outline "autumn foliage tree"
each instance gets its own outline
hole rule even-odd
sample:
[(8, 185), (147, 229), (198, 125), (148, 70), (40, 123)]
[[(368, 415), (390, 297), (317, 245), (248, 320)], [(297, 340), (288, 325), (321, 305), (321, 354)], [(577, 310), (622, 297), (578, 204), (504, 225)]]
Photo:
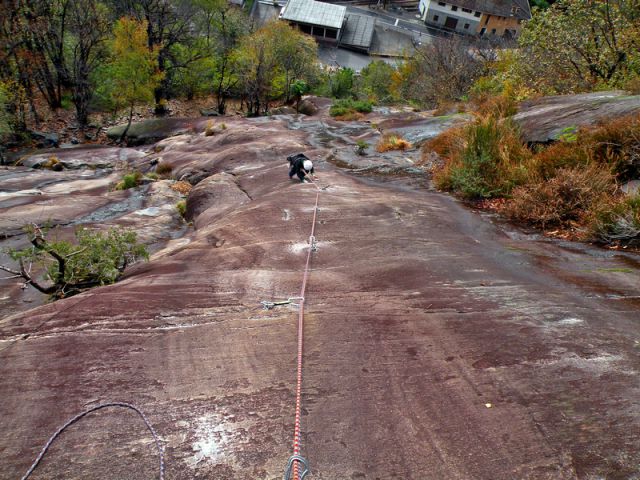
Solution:
[(162, 74), (157, 70), (157, 50), (148, 50), (147, 23), (130, 18), (123, 17), (115, 24), (112, 48), (112, 58), (102, 74), (103, 80), (103, 94), (111, 100), (115, 110), (128, 109), (128, 122), (121, 136), (121, 140), (125, 138), (131, 124), (135, 105), (138, 103), (154, 101), (154, 92), (162, 78)]
[(243, 39), (236, 53), (236, 60), (238, 67), (238, 74), (240, 87), (248, 108), (249, 115), (259, 115), (268, 111), (269, 103), (272, 99), (284, 96), (288, 99), (291, 93), (291, 85), (296, 80), (308, 80), (314, 76), (317, 60), (317, 48), (313, 39), (294, 28), (282, 22), (275, 21), (270, 23)]
[(542, 92), (560, 93), (597, 88), (620, 87), (631, 76), (640, 76), (640, 5), (637, 0), (560, 0), (547, 9), (535, 11), (532, 20), (526, 24), (519, 41), (520, 51), (517, 62), (514, 66), (519, 80)]

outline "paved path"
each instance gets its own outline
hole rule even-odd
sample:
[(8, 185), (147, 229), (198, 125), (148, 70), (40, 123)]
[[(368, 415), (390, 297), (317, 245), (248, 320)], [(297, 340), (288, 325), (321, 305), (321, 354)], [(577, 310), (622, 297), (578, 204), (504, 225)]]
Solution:
[[(303, 454), (310, 459), (314, 479), (455, 479), (474, 480), (635, 478), (640, 458), (639, 262), (637, 257), (582, 245), (552, 242), (506, 228), (405, 177), (355, 177), (326, 162), (317, 161), (320, 181), (331, 186), (321, 197), (316, 236), (319, 242), (308, 285), (303, 390)], [(279, 478), (292, 445), (297, 312), (291, 307), (261, 311), (258, 301), (290, 296), (299, 290), (316, 189), (287, 181), (284, 154), (303, 149), (316, 160), (340, 145), (310, 148), (308, 130), (287, 131), (281, 119), (229, 120), (225, 134), (214, 137), (175, 138), (161, 153), (179, 175), (195, 169), (224, 172), (198, 184), (196, 231), (146, 264), (135, 267), (125, 281), (0, 321), (0, 453), (0, 479), (18, 479), (51, 432), (66, 419), (94, 402), (116, 400), (139, 404), (166, 443), (168, 475), (171, 479)], [(133, 415), (103, 412), (74, 426), (53, 448), (34, 478), (154, 478), (155, 459), (150, 438)]]

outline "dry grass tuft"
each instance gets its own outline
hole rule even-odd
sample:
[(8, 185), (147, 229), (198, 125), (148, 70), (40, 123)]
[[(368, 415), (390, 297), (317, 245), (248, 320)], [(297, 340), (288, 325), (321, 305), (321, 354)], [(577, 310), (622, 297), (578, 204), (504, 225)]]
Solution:
[(400, 135), (396, 133), (385, 133), (382, 137), (378, 143), (375, 150), (381, 153), (389, 151), (396, 150), (404, 151), (408, 149), (412, 148), (412, 144)]
[(505, 206), (504, 210), (507, 215), (516, 220), (544, 228), (572, 227), (584, 220), (590, 211), (600, 202), (613, 196), (616, 188), (614, 178), (608, 170), (596, 165), (586, 167), (559, 168), (550, 180), (539, 176), (536, 180), (532, 179), (525, 185), (514, 189), (511, 200)]
[(159, 163), (156, 168), (156, 173), (160, 176), (169, 176), (171, 173), (173, 169), (173, 165), (169, 163)]
[(181, 180), (174, 183), (170, 186), (171, 189), (183, 195), (188, 195), (192, 189), (193, 188), (192, 186), (189, 182)]

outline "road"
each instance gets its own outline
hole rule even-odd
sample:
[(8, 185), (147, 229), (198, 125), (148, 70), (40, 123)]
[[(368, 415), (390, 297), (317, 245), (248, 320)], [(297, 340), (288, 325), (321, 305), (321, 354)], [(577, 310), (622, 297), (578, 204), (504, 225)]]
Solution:
[[(259, 301), (292, 297), (299, 292), (316, 189), (287, 180), (284, 156), (302, 149), (315, 160), (320, 183), (329, 187), (321, 193), (316, 234), (318, 243), (307, 288), (302, 409), (302, 453), (310, 460), (313, 480), (356, 479), (474, 480), (635, 478), (640, 458), (639, 373), (640, 261), (631, 254), (553, 241), (506, 226), (432, 190), (421, 177), (359, 176), (339, 167), (352, 150), (336, 139), (350, 131), (344, 126), (327, 135), (327, 117), (311, 118), (291, 131), (286, 120), (228, 118), (226, 132), (216, 136), (175, 137), (143, 161), (161, 156), (174, 165), (174, 175), (213, 174), (196, 187), (189, 203), (196, 230), (156, 254), (150, 263), (136, 266), (122, 282), (0, 320), (0, 453), (0, 479), (18, 479), (51, 433), (67, 419), (89, 405), (108, 400), (128, 401), (141, 407), (166, 444), (167, 479), (281, 478), (293, 435), (297, 310), (292, 305), (262, 311)], [(87, 478), (156, 479), (157, 463), (151, 438), (134, 414), (106, 411), (85, 419), (63, 434), (32, 478)], [(368, 156), (361, 161), (377, 166), (388, 161), (405, 162), (412, 152), (391, 157)], [(363, 124), (350, 130), (354, 136), (373, 133)]]

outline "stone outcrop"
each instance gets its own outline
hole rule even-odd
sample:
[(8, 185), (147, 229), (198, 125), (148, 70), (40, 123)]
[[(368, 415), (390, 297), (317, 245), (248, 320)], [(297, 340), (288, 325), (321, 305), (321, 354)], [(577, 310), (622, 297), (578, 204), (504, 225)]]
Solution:
[(634, 114), (640, 114), (640, 95), (633, 96), (621, 91), (611, 91), (585, 94), (544, 97), (538, 100), (527, 101), (522, 104), (519, 111), (513, 118), (521, 129), (523, 140), (529, 143), (547, 143), (557, 140), (565, 131), (584, 126), (593, 126), (604, 120)]

